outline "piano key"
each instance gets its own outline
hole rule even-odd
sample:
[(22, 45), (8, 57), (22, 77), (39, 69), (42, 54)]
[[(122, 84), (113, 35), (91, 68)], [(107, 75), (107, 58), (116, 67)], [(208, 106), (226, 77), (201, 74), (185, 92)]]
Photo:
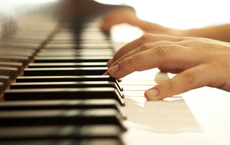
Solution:
[(0, 67), (0, 74), (2, 75), (9, 76), (11, 81), (13, 81), (15, 78), (16, 80), (16, 78), (19, 74), (19, 72), (17, 68), (9, 67)]
[(79, 44), (79, 47), (82, 48), (110, 48), (113, 46), (110, 44)]
[(47, 48), (45, 49), (43, 49), (39, 52), (54, 52), (52, 53), (59, 52), (64, 52), (62, 53), (69, 52), (84, 53), (89, 53), (87, 52), (95, 53), (93, 52), (97, 53), (101, 53), (99, 52), (106, 53), (104, 52), (110, 53), (108, 52), (113, 52), (113, 50), (109, 49), (97, 49), (99, 48), (91, 49), (77, 49), (71, 48), (61, 49)]
[(42, 89), (18, 89), (6, 90), (4, 94), (4, 99), (5, 101), (28, 100), (55, 100), (62, 99), (66, 100), (72, 99), (76, 100), (89, 99), (112, 99), (117, 100), (120, 104), (124, 106), (125, 105), (124, 101), (117, 90), (113, 88), (108, 88), (104, 87), (106, 88), (62, 88), (56, 89), (58, 88)]
[(1, 52), (9, 52), (7, 51), (16, 52), (27, 52), (25, 53), (29, 52), (27, 53), (32, 53), (33, 55), (38, 52), (38, 49), (24, 48), (6, 48), (2, 47), (0, 51)]
[(0, 62), (13, 62), (22, 63), (23, 65), (24, 66), (25, 66), (29, 63), (30, 59), (29, 57), (21, 56), (12, 56), (8, 55), (6, 56), (0, 56)]
[(36, 56), (60, 56), (58, 57), (63, 56), (84, 56), (82, 55), (89, 56), (95, 56), (93, 55), (102, 56), (113, 56), (113, 52), (109, 51), (111, 52), (85, 52), (87, 51), (83, 52), (85, 51), (80, 52), (82, 51), (76, 52), (55, 52), (51, 51), (53, 52), (41, 52)]
[(121, 109), (119, 104), (116, 100), (112, 99), (87, 99), (85, 100), (54, 100), (48, 101), (50, 100), (40, 101), (5, 101), (0, 103), (0, 111), (7, 110), (41, 110), (64, 109), (100, 109), (104, 108), (111, 109), (109, 108), (115, 109), (124, 117), (122, 118), (126, 118), (126, 116), (122, 110)]
[(24, 52), (20, 51), (22, 52), (15, 51), (11, 51), (7, 50), (9, 51), (0, 51), (0, 55), (5, 55), (18, 56), (26, 56), (30, 57), (34, 55), (34, 53), (32, 52)]
[(4, 90), (5, 86), (4, 88), (4, 83), (2, 82), (0, 82), (0, 101), (2, 97), (2, 93), (3, 93), (5, 89)]
[(73, 125), (68, 125), (62, 126), (56, 125), (51, 125), (49, 126), (34, 126), (14, 127), (0, 127), (0, 140), (10, 140), (35, 139), (84, 139), (101, 138), (99, 139), (105, 138), (121, 140), (120, 137), (122, 133), (122, 130), (118, 127), (114, 125), (85, 125), (81, 126)]
[(17, 68), (20, 74), (21, 71), (22, 73), (23, 68), (23, 64), (22, 63), (10, 62), (0, 62), (0, 67), (10, 67)]
[(82, 68), (26, 68), (24, 71), (24, 76), (65, 76), (72, 75), (70, 76), (79, 75), (101, 75), (107, 71), (107, 67), (84, 67)]
[(7, 140), (1, 141), (1, 145), (124, 145), (120, 140), (114, 139), (99, 139), (95, 138), (97, 139), (52, 139), (34, 140)]
[(121, 91), (119, 86), (118, 86), (116, 82), (102, 81), (79, 81), (75, 82), (71, 81), (73, 82), (35, 82), (17, 83), (12, 83), (10, 87), (12, 89), (19, 89), (40, 88), (82, 88), (93, 87), (97, 88), (97, 87), (101, 88), (106, 87), (111, 87), (117, 89), (121, 96), (123, 97), (123, 94), (119, 91)]
[[(71, 68), (76, 67), (74, 68), (78, 67), (76, 68), (81, 67), (107, 67), (105, 62), (94, 62), (96, 63), (92, 62), (91, 63), (87, 62), (81, 62), (79, 63), (31, 63), (27, 66), (30, 68), (60, 68), (73, 67)], [(0, 61), (0, 65), (1, 67), (1, 63)]]
[[(23, 48), (36, 49), (40, 49), (41, 48), (41, 44), (27, 43), (4, 43), (0, 44), (4, 47), (4, 46), (7, 47), (9, 46), (15, 48)], [(44, 40), (44, 37), (43, 38)]]
[(122, 92), (123, 88), (119, 85), (118, 81), (121, 82), (121, 80), (117, 80), (114, 78), (107, 75), (91, 75), (89, 76), (21, 76), (17, 77), (16, 82), (67, 82), (84, 81), (103, 81), (116, 82), (117, 85), (120, 89)]
[(59, 49), (70, 48), (77, 48), (77, 44), (73, 43), (63, 44), (51, 44), (49, 43), (45, 45), (45, 49), (48, 48), (53, 48), (58, 49), (61, 48)]
[(3, 82), (4, 84), (4, 91), (9, 85), (10, 87), (11, 80), (10, 82), (10, 78), (11, 77), (7, 76), (0, 75), (0, 82)]
[(102, 125), (100, 124), (107, 125), (115, 125), (121, 129), (126, 131), (126, 127), (123, 124), (124, 119), (116, 109), (59, 109), (55, 110), (20, 110), (0, 111), (0, 125), (1, 127), (12, 126), (29, 126), (60, 125)]
[(90, 87), (99, 88), (107, 87), (109, 88), (111, 87), (117, 89), (118, 92), (123, 99), (124, 97), (124, 96), (121, 91), (120, 87), (115, 82), (101, 81), (97, 82), (87, 81), (89, 82), (83, 81), (79, 82), (79, 81), (77, 82), (40, 82), (22, 83), (12, 83), (10, 87), (12, 89), (29, 89), (46, 88), (92, 88)]
[[(34, 62), (38, 63), (51, 62), (63, 62), (61, 63), (66, 62), (106, 62), (112, 58), (113, 57), (107, 57), (105, 56), (101, 57), (97, 57), (93, 56), (95, 57), (35, 57)], [(1, 61), (1, 57), (0, 59)]]

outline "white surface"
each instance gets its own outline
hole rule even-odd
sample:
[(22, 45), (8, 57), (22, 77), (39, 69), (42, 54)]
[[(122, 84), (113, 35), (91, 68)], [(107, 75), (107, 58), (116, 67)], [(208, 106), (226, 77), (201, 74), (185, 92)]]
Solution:
[[(124, 91), (126, 106), (123, 108), (128, 117), (127, 121), (125, 123), (128, 128), (128, 132), (124, 134), (124, 140), (127, 145), (151, 145), (155, 144), (160, 145), (208, 145), (230, 145), (230, 140), (229, 136), (230, 132), (230, 93), (213, 88), (205, 87), (199, 89), (193, 90), (189, 92), (160, 101), (146, 101), (143, 95), (144, 91)], [(127, 80), (123, 79), (124, 83)], [(123, 89), (126, 89), (125, 85)]]

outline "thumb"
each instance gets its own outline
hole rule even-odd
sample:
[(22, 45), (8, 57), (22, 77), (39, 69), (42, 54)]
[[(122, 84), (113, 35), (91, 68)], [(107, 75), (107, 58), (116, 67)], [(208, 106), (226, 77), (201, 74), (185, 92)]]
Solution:
[(206, 65), (200, 65), (193, 68), (191, 68), (181, 73), (180, 73), (171, 79), (165, 81), (154, 87), (150, 89), (145, 92), (145, 96), (147, 100), (161, 100), (167, 97), (171, 97), (173, 95), (179, 94), (190, 90), (208, 85), (214, 78), (212, 77), (217, 75), (215, 71), (208, 71), (210, 70), (210, 66)]

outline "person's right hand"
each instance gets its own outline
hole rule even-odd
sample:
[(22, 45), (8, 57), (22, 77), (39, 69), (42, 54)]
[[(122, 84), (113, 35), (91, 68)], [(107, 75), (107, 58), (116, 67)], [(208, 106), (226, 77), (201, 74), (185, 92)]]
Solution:
[(143, 36), (129, 43), (120, 49), (115, 55), (107, 64), (109, 68), (105, 74), (108, 75), (108, 74), (117, 79), (119, 79), (135, 71), (141, 71), (149, 69), (158, 67), (161, 71), (175, 73), (179, 73), (171, 79), (165, 81), (150, 89), (146, 91), (145, 96), (148, 100), (160, 100), (166, 97), (179, 94), (200, 87), (207, 86), (219, 88), (230, 92), (230, 43), (209, 39), (205, 38), (187, 37), (180, 37), (165, 35), (148, 34), (144, 34)]

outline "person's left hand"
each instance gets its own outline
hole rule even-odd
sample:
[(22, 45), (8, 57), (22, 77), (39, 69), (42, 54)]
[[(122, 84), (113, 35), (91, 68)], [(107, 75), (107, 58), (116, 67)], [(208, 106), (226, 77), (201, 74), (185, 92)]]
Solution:
[(119, 50), (115, 55), (107, 64), (109, 68), (105, 74), (108, 74), (117, 79), (121, 78), (135, 71), (141, 71), (157, 67), (161, 70), (165, 72), (180, 73), (171, 79), (165, 81), (154, 87), (150, 89), (145, 92), (145, 97), (149, 100), (160, 100), (167, 97), (185, 92), (199, 87), (208, 86), (220, 88), (224, 90), (230, 91), (230, 43), (209, 39), (204, 38), (184, 37), (178, 37), (166, 35), (156, 35), (147, 33), (138, 39), (126, 45)]

